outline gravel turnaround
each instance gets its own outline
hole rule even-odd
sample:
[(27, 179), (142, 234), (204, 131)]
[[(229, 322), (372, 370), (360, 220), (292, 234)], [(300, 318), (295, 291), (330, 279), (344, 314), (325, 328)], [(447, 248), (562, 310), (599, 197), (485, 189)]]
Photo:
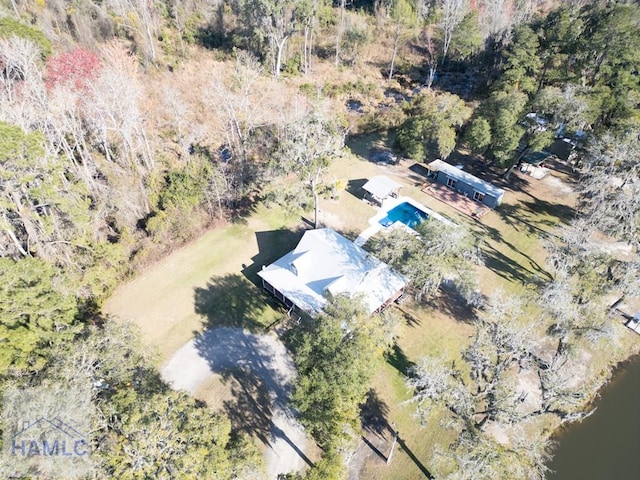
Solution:
[(265, 455), (269, 479), (276, 479), (279, 473), (300, 472), (306, 463), (310, 463), (304, 453), (307, 441), (305, 431), (296, 419), (294, 411), (287, 405), (296, 373), (294, 364), (284, 345), (273, 335), (257, 335), (240, 328), (221, 327), (205, 331), (179, 349), (161, 369), (162, 376), (175, 390), (185, 390), (193, 395), (202, 383), (212, 374), (220, 374), (230, 368), (240, 368), (260, 377), (268, 390), (271, 403), (271, 432)]

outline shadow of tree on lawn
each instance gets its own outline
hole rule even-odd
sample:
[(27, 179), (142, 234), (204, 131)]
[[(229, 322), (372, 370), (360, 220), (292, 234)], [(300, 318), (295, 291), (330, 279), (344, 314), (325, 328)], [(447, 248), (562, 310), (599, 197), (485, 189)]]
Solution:
[(534, 198), (532, 202), (522, 201), (516, 205), (504, 204), (495, 210), (505, 223), (517, 231), (526, 230), (529, 234), (542, 236), (543, 237), (556, 235), (551, 231), (563, 223), (567, 223), (575, 217), (576, 213), (575, 209), (567, 205), (551, 203), (544, 200)]
[(396, 369), (400, 373), (408, 377), (411, 369), (415, 366), (415, 362), (411, 361), (406, 355), (403, 350), (399, 345), (395, 344), (390, 352), (386, 354), (385, 359), (387, 363)]
[(266, 327), (260, 320), (268, 304), (268, 297), (244, 277), (238, 274), (229, 274), (218, 277), (212, 277), (204, 288), (199, 287), (195, 288), (194, 294), (195, 312), (203, 317), (203, 328), (213, 328), (221, 326), (235, 326), (253, 330)]
[(536, 275), (530, 270), (516, 262), (511, 258), (491, 246), (487, 245), (483, 250), (483, 254), (485, 266), (501, 277), (510, 282), (516, 282), (524, 284), (528, 282)]
[(376, 391), (372, 388), (367, 392), (365, 402), (360, 405), (360, 418), (362, 428), (383, 438), (385, 437), (384, 433), (388, 430), (389, 423), (387, 419), (387, 416), (389, 412), (389, 407), (378, 395)]
[[(396, 305), (397, 310), (401, 313), (405, 321), (407, 326), (412, 327), (416, 327), (420, 326), (422, 322), (419, 318), (415, 316), (403, 306), (399, 305)], [(405, 295), (411, 296), (412, 294), (409, 290)]]
[[(568, 205), (559, 203), (554, 203), (544, 200), (538, 198), (534, 198), (533, 201), (522, 201), (523, 206), (532, 212), (540, 213), (548, 216), (557, 218), (560, 221), (564, 223), (568, 223), (576, 217), (577, 213), (576, 209)], [(552, 221), (545, 224), (555, 225)]]
[[(474, 230), (479, 236), (487, 236), (496, 243), (504, 245), (516, 255), (506, 254), (487, 242), (481, 244), (483, 258), (485, 266), (504, 278), (511, 281), (518, 281), (522, 283), (535, 282), (542, 278), (551, 279), (552, 275), (527, 253), (523, 252), (520, 248), (505, 239), (496, 228), (476, 222)], [(502, 205), (498, 211), (503, 220), (516, 231), (526, 228), (529, 234), (539, 239), (555, 236), (555, 234), (545, 230), (524, 219), (523, 209), (517, 206), (509, 205)], [(524, 257), (525, 261), (519, 260), (518, 257)]]
[(438, 310), (459, 321), (472, 324), (476, 319), (474, 308), (468, 304), (468, 302), (454, 284), (442, 284), (438, 291), (438, 296), (429, 302), (434, 309)]

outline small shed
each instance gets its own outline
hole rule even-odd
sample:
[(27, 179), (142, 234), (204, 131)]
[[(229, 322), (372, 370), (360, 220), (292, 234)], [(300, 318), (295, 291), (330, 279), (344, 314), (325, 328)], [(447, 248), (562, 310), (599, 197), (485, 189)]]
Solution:
[(399, 195), (399, 190), (402, 185), (387, 177), (382, 175), (380, 176), (375, 176), (363, 185), (363, 189), (366, 191), (365, 198), (371, 199), (380, 204), (386, 199), (390, 197), (396, 199)]
[(552, 155), (548, 152), (544, 151), (536, 151), (534, 152), (530, 152), (522, 157), (522, 162), (538, 167), (543, 166), (543, 162), (547, 160)]
[(544, 179), (550, 172), (543, 162), (550, 158), (551, 154), (545, 151), (538, 151), (534, 152), (529, 152), (521, 158), (520, 171), (529, 175), (536, 179)]
[(550, 152), (555, 155), (562, 160), (568, 161), (576, 146), (576, 142), (568, 138), (562, 138), (560, 139), (556, 139), (549, 148)]
[(475, 176), (441, 160), (435, 160), (427, 165), (429, 172), (429, 177), (433, 179), (438, 183), (445, 185), (468, 198), (470, 198), (491, 208), (497, 207), (501, 202), (505, 192), (501, 189)]

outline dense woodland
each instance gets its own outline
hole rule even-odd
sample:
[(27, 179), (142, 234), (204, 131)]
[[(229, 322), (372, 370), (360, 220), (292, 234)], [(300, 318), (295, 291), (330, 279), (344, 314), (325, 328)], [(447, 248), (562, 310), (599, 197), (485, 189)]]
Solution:
[[(546, 241), (554, 279), (536, 285), (539, 299), (477, 298), (470, 266), (480, 262), (471, 234), (423, 225), (422, 238), (383, 238), (368, 248), (411, 278), (415, 302), (427, 299), (451, 280), (478, 313), (477, 338), (463, 355), (469, 379), (437, 358), (424, 359), (408, 381), (422, 416), (434, 408), (446, 408), (460, 438), (433, 467), (439, 478), (543, 478), (550, 444), (523, 439), (512, 451), (501, 451), (480, 431), (478, 417), (508, 423), (523, 421), (512, 408), (509, 372), (518, 365), (538, 370), (545, 383), (543, 409), (530, 416), (553, 412), (568, 420), (576, 418), (596, 386), (570, 391), (562, 382), (562, 369), (575, 348), (604, 348), (616, 339), (608, 327), (604, 296), (613, 290), (640, 297), (640, 44), (640, 8), (632, 1), (436, 0), (218, 0), (37, 0), (3, 0), (0, 4), (0, 372), (3, 387), (57, 384), (89, 388), (100, 415), (92, 435), (101, 477), (160, 478), (259, 478), (262, 458), (250, 441), (231, 432), (230, 420), (164, 385), (135, 333), (100, 315), (101, 303), (117, 285), (140, 268), (201, 232), (244, 215), (257, 202), (276, 204), (295, 212), (312, 211), (319, 199), (345, 187), (325, 180), (321, 172), (342, 150), (347, 135), (385, 130), (397, 133), (397, 153), (420, 161), (446, 157), (462, 147), (507, 176), (526, 154), (549, 146), (558, 128), (576, 143), (574, 162), (580, 176), (580, 214), (557, 238)], [(293, 398), (304, 423), (325, 454), (307, 478), (343, 478), (343, 457), (371, 376), (371, 367), (393, 343), (393, 314), (368, 322), (356, 306), (338, 298), (322, 320), (311, 320), (288, 338), (301, 375)], [(555, 354), (544, 360), (531, 343), (525, 320), (532, 307), (550, 321)], [(618, 259), (592, 246), (594, 232), (632, 246), (632, 259)], [(355, 121), (347, 115), (345, 100), (354, 98), (370, 109)], [(345, 317), (353, 323), (343, 335)], [(434, 254), (445, 261), (427, 263)]]

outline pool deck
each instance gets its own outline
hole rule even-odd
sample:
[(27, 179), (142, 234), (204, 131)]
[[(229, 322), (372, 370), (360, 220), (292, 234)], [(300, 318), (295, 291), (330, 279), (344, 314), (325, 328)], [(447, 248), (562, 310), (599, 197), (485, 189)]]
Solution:
[(383, 227), (380, 223), (370, 226), (361, 233), (354, 242), (356, 246), (361, 246), (365, 244), (367, 240), (380, 231)]
[(367, 240), (380, 231), (386, 228), (391, 228), (393, 225), (386, 227), (379, 223), (387, 214), (390, 210), (403, 203), (408, 203), (427, 214), (429, 218), (434, 218), (450, 226), (455, 226), (456, 224), (445, 218), (441, 215), (416, 201), (410, 197), (403, 196), (399, 198), (391, 198), (384, 200), (382, 206), (378, 209), (378, 213), (369, 220), (370, 227), (369, 227), (362, 232), (354, 242), (357, 246), (362, 246)]
[(480, 218), (491, 210), (488, 206), (479, 203), (458, 193), (450, 188), (440, 184), (432, 183), (433, 184), (428, 184), (422, 188), (423, 192), (444, 203), (454, 208), (467, 216), (474, 218)]

